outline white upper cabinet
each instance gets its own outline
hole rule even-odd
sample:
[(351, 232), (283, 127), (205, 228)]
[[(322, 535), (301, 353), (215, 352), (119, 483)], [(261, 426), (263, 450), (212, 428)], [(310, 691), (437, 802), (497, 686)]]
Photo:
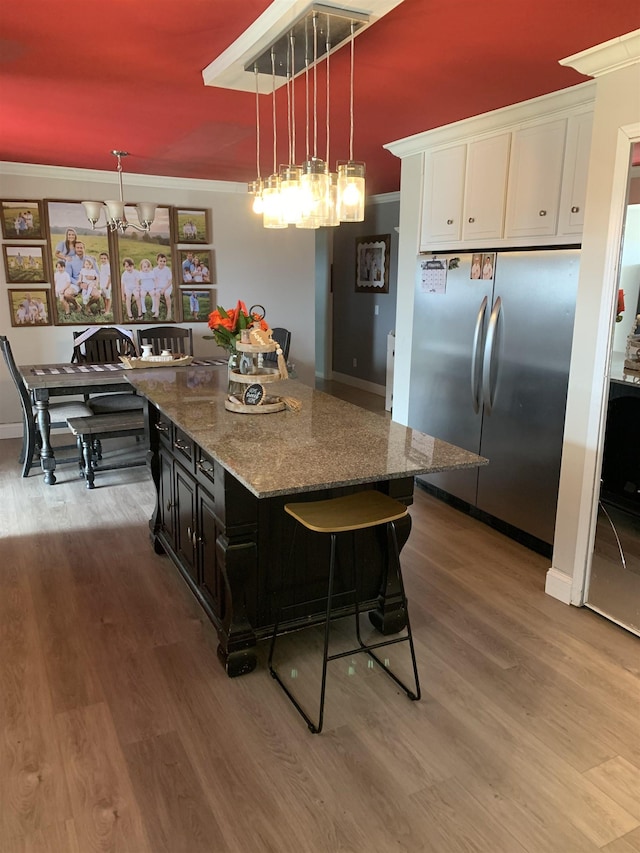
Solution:
[(481, 140), (469, 143), (467, 147), (467, 162), (463, 214), (462, 239), (466, 241), (494, 239), (502, 237), (503, 231), (511, 133), (503, 133)]
[(462, 233), (462, 209), (465, 179), (466, 145), (462, 144), (439, 150), (426, 152), (424, 162), (424, 178), (422, 202), (421, 246), (436, 243), (450, 244), (460, 241)]
[(559, 214), (558, 234), (563, 235), (582, 234), (584, 219), (588, 170), (593, 120), (593, 112), (586, 112), (569, 117), (568, 123), (564, 172)]
[(506, 217), (505, 237), (514, 238), (552, 236), (556, 234), (562, 181), (567, 120), (563, 118), (553, 121), (545, 122), (515, 131), (513, 135)]

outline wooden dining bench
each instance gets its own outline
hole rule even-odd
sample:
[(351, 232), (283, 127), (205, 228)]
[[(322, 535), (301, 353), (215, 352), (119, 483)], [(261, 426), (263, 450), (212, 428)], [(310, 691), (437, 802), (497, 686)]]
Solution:
[[(79, 442), (81, 454), (80, 459), (80, 470), (86, 481), (86, 486), (89, 490), (94, 488), (96, 464), (95, 443), (102, 438), (113, 438), (127, 436), (139, 436), (144, 434), (144, 414), (139, 411), (123, 411), (104, 414), (97, 414), (66, 419), (68, 426)], [(145, 464), (145, 459), (99, 466), (99, 470), (103, 471), (129, 467), (134, 467)]]

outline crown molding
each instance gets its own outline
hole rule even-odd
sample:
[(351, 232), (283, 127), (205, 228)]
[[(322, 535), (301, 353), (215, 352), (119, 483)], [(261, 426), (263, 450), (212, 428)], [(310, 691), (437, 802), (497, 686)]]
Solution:
[[(44, 179), (51, 178), (64, 180), (87, 181), (115, 185), (117, 181), (117, 174), (113, 171), (96, 170), (0, 161), (0, 174)], [(244, 183), (150, 175), (127, 172), (122, 174), (126, 184), (142, 187), (151, 187), (177, 191), (182, 190), (246, 194), (248, 184)]]
[(537, 121), (542, 117), (552, 117), (556, 114), (564, 114), (570, 110), (586, 110), (593, 107), (595, 101), (596, 85), (595, 81), (587, 81), (577, 85), (445, 125), (385, 144), (383, 147), (400, 158), (422, 153), (425, 149), (458, 141), (496, 133)]
[(640, 29), (634, 31), (572, 55), (559, 61), (561, 65), (573, 68), (583, 74), (595, 78), (640, 62)]

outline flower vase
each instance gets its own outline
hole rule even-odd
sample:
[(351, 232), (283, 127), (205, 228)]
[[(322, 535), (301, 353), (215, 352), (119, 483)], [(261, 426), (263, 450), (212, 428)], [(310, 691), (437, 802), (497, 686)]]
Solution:
[(242, 384), (234, 379), (234, 372), (239, 372), (240, 360), (240, 355), (237, 351), (233, 350), (229, 352), (228, 369), (228, 394), (238, 397), (238, 399), (242, 399)]

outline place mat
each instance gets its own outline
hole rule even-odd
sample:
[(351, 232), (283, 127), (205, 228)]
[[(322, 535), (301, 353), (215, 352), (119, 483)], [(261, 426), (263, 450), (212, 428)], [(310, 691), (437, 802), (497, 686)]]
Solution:
[(33, 368), (31, 372), (36, 375), (76, 374), (81, 373), (95, 373), (121, 371), (123, 368), (122, 364), (75, 364), (52, 366), (45, 366)]

